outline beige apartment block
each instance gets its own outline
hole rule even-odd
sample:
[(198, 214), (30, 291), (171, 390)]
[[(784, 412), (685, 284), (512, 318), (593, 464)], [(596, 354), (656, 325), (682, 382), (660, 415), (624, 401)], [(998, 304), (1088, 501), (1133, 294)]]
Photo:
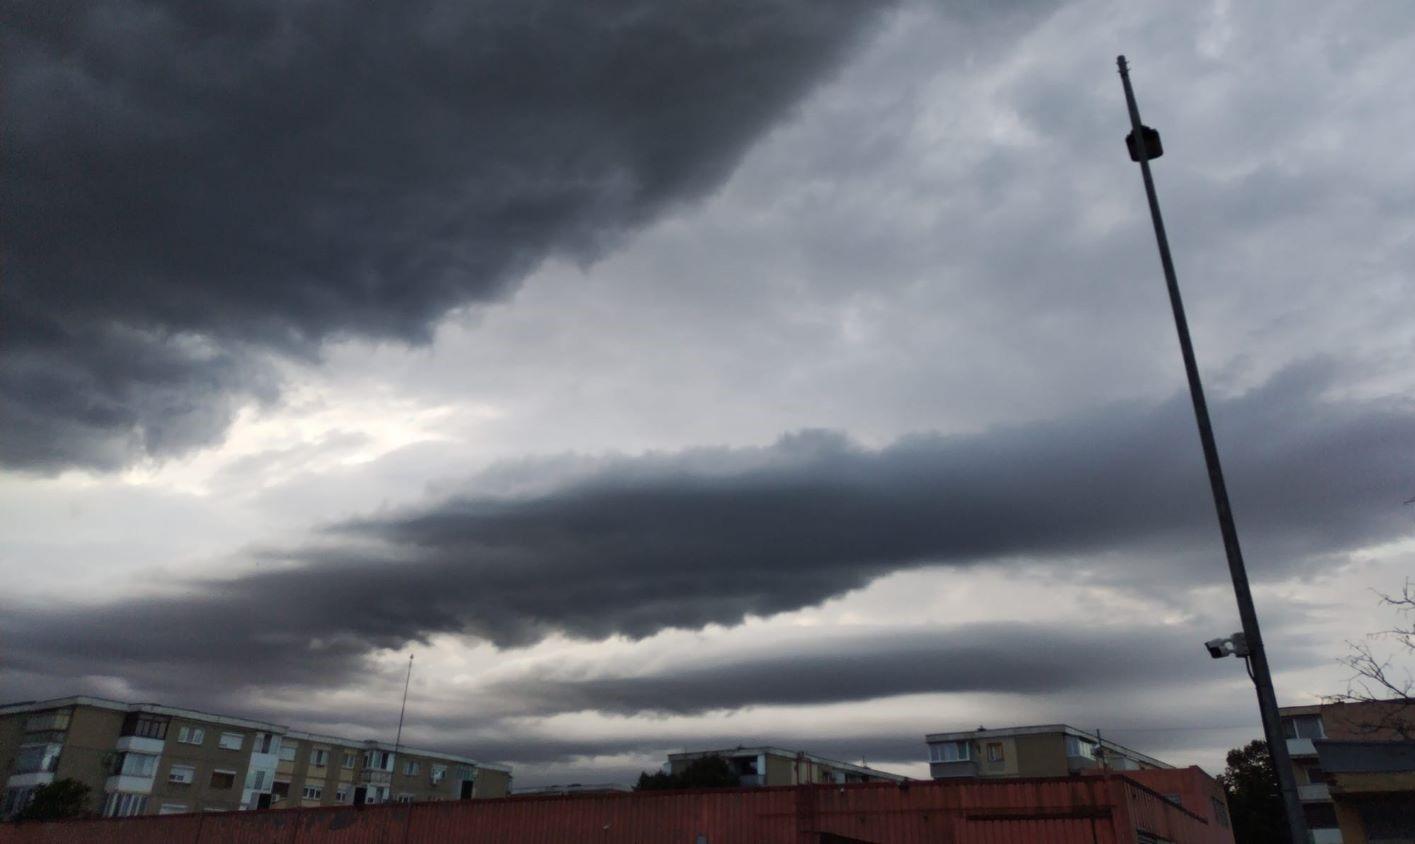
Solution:
[(1415, 841), (1415, 743), (1404, 737), (1415, 723), (1415, 700), (1392, 700), (1283, 707), (1279, 709), (1284, 735), (1309, 833), (1313, 844), (1363, 844), (1367, 841)]
[(449, 800), (507, 796), (511, 785), (511, 770), (458, 755), (298, 731), (282, 725), (146, 703), (133, 704), (90, 697), (74, 697), (0, 706), (0, 776), (5, 780), (0, 799), (0, 819), (11, 817), (26, 805), (36, 787), (70, 777), (90, 785), (93, 811), (106, 817), (406, 801)]
[(929, 734), (925, 739), (929, 750), (930, 774), (933, 779), (961, 777), (1042, 777), (1062, 776), (1102, 769), (1121, 771), (1168, 769), (1171, 765), (1085, 731), (1061, 724), (1055, 724)]
[(713, 756), (723, 758), (738, 776), (742, 786), (777, 786), (819, 783), (896, 782), (908, 781), (908, 777), (860, 765), (828, 759), (803, 752), (767, 746), (698, 751), (670, 754), (668, 758), (670, 773), (680, 773), (695, 760)]

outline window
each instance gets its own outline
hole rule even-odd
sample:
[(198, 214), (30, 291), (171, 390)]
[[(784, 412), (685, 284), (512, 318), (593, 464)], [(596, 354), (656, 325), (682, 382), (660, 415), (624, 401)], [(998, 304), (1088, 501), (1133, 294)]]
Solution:
[(433, 784), (439, 784), (444, 780), (447, 772), (447, 766), (434, 764), (430, 770), (430, 779)]
[(322, 785), (304, 785), (302, 792), (302, 798), (310, 800), (318, 800), (322, 799)]
[(388, 751), (377, 750), (365, 751), (364, 767), (391, 772), (393, 769), (394, 758), (392, 753)]
[(253, 749), (253, 753), (258, 753), (267, 754), (275, 751), (278, 747), (279, 739), (270, 733), (255, 733), (255, 739)]
[(1215, 797), (1211, 797), (1211, 805), (1215, 816), (1221, 826), (1225, 828), (1229, 828), (1231, 824), (1226, 805), (1222, 801)]
[(71, 709), (61, 709), (29, 716), (25, 723), (25, 732), (62, 731), (67, 729), (70, 721)]
[(1004, 761), (1004, 750), (1002, 742), (991, 742), (987, 744), (987, 761), (995, 763)]
[(1065, 737), (1066, 753), (1070, 757), (1095, 758), (1095, 744), (1077, 736), (1068, 735)]
[(338, 802), (343, 803), (348, 803), (350, 796), (350, 787), (347, 785), (340, 785), (337, 787), (335, 797)]
[(188, 808), (186, 804), (178, 803), (162, 803), (159, 812), (160, 815), (182, 814), (188, 812)]
[(130, 817), (142, 814), (146, 807), (147, 795), (122, 792), (113, 792), (108, 794), (103, 813), (103, 817)]
[(327, 764), (328, 756), (328, 749), (315, 749), (310, 752), (309, 764), (314, 767), (324, 768)]
[(179, 728), (177, 736), (177, 742), (197, 745), (203, 745), (205, 735), (204, 728), (183, 725)]
[(288, 798), (290, 790), (290, 781), (285, 781), (275, 780), (272, 785), (272, 792), (273, 800), (277, 801)]
[(420, 762), (414, 760), (410, 760), (405, 763), (405, 768), (404, 772), (406, 776), (414, 776), (420, 774)]
[(233, 788), (235, 784), (236, 774), (234, 771), (226, 770), (214, 770), (211, 775), (209, 786), (213, 789), (224, 790)]
[(164, 740), (168, 723), (168, 718), (145, 713), (135, 712), (128, 715), (125, 719), (120, 735)]
[(254, 769), (248, 772), (248, 777), (246, 787), (251, 790), (256, 791), (264, 791), (266, 771), (262, 769)]
[(127, 752), (120, 754), (116, 773), (123, 775), (139, 777), (152, 777), (157, 769), (158, 755)]
[(969, 761), (971, 757), (971, 749), (969, 741), (957, 741), (953, 742), (944, 742), (930, 745), (931, 762), (941, 763), (948, 762)]
[(1322, 721), (1320, 715), (1295, 715), (1282, 720), (1285, 737), (1291, 739), (1319, 739), (1325, 737)]
[(357, 754), (351, 751), (344, 751), (342, 754), (342, 767), (346, 769), (352, 769), (356, 766)]
[(220, 748), (231, 750), (240, 750), (243, 745), (244, 735), (240, 733), (224, 732), (220, 735), (218, 744)]
[(412, 803), (414, 798), (413, 794), (407, 793), (400, 793), (397, 797), (397, 803)]
[(188, 765), (173, 765), (169, 770), (169, 783), (178, 784), (191, 784), (195, 778), (195, 770), (194, 766)]
[(1307, 777), (1308, 783), (1314, 785), (1327, 783), (1329, 780), (1323, 769), (1318, 766), (1306, 767), (1305, 772)]
[(15, 768), (14, 773), (27, 773), (50, 772), (56, 770), (59, 757), (62, 748), (61, 744), (39, 744), (22, 746), (16, 754), (14, 764)]
[(298, 742), (282, 741), (278, 759), (282, 761), (293, 762), (297, 758), (298, 746)]

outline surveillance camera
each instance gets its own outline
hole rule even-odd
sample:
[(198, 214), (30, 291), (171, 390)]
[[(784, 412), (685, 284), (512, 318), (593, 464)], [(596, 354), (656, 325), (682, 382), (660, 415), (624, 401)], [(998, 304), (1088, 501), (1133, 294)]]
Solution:
[(1212, 658), (1217, 659), (1225, 657), (1231, 653), (1232, 643), (1229, 639), (1217, 638), (1205, 642), (1205, 646)]

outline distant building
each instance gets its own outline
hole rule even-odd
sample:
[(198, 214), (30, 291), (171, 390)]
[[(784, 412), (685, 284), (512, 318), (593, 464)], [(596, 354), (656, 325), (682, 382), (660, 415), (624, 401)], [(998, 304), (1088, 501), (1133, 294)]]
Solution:
[(723, 758), (738, 776), (741, 786), (776, 786), (827, 783), (903, 782), (910, 778), (901, 775), (884, 772), (870, 767), (827, 759), (802, 752), (772, 747), (739, 748), (678, 753), (668, 755), (670, 773), (679, 774), (692, 762), (698, 759), (715, 756)]
[(507, 795), (511, 770), (453, 754), (393, 746), (391, 742), (363, 741), (297, 731), (277, 724), (146, 703), (132, 704), (91, 697), (71, 697), (0, 706), (0, 776), (4, 781), (0, 818), (8, 818), (25, 806), (36, 788), (57, 779), (72, 778), (91, 786), (95, 811), (109, 817), (422, 800), (447, 800)]
[(632, 791), (631, 787), (623, 784), (607, 783), (593, 783), (587, 784), (574, 783), (570, 784), (517, 788), (512, 790), (512, 796), (587, 794), (600, 794)]
[(1415, 837), (1415, 754), (1393, 725), (1397, 721), (1415, 718), (1415, 702), (1390, 701), (1365, 703), (1342, 703), (1284, 707), (1279, 711), (1303, 809), (1314, 844), (1334, 844), (1385, 840), (1379, 835), (1370, 835), (1370, 830), (1403, 829), (1406, 837), (1390, 839), (1408, 841)]
[(936, 779), (963, 777), (1035, 777), (1064, 776), (1093, 770), (1130, 771), (1173, 768), (1169, 764), (1095, 735), (1066, 725), (1056, 724), (927, 734), (931, 778)]

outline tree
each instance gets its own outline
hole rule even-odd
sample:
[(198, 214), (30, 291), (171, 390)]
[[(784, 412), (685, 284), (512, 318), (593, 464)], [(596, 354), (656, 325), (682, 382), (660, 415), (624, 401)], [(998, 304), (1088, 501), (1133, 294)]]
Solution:
[(1227, 767), (1218, 780), (1226, 792), (1235, 840), (1249, 844), (1287, 844), (1289, 840), (1281, 791), (1266, 742), (1255, 740), (1243, 747), (1230, 750), (1227, 755)]
[(1329, 698), (1331, 702), (1381, 704), (1361, 708), (1361, 715), (1351, 725), (1358, 733), (1392, 735), (1406, 741), (1415, 740), (1415, 680), (1409, 667), (1396, 666), (1393, 657), (1385, 657), (1373, 647), (1373, 642), (1384, 641), (1394, 642), (1397, 649), (1415, 657), (1415, 594), (1412, 590), (1412, 582), (1407, 579), (1401, 592), (1395, 595), (1379, 593), (1382, 604), (1395, 608), (1398, 619), (1392, 628), (1367, 635), (1365, 642), (1348, 643), (1351, 653), (1340, 660), (1353, 671), (1346, 692)]
[(739, 778), (726, 760), (719, 756), (708, 756), (693, 760), (684, 770), (675, 774), (661, 771), (651, 774), (642, 772), (636, 786), (637, 791), (708, 788), (737, 787), (740, 783)]
[(16, 820), (35, 820), (40, 821), (84, 817), (91, 814), (88, 805), (91, 790), (89, 786), (71, 778), (64, 778), (39, 787), (34, 792), (28, 805), (16, 816)]

